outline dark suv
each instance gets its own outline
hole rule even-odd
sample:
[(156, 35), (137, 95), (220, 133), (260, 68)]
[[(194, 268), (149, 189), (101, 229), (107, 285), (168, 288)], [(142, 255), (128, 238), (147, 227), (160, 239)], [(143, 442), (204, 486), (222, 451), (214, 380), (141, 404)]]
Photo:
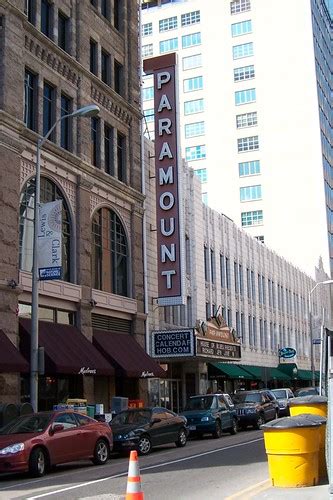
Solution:
[(241, 428), (245, 428), (250, 425), (258, 429), (259, 429), (261, 425), (270, 420), (277, 418), (278, 412), (275, 399), (268, 391), (262, 390), (254, 390), (250, 391), (240, 391), (233, 395), (233, 400)]
[(192, 396), (188, 401), (185, 410), (181, 414), (187, 418), (187, 427), (190, 433), (201, 437), (205, 433), (210, 433), (216, 438), (221, 437), (223, 430), (232, 434), (236, 434), (238, 427), (238, 420), (232, 400), (228, 394), (208, 394), (204, 395)]

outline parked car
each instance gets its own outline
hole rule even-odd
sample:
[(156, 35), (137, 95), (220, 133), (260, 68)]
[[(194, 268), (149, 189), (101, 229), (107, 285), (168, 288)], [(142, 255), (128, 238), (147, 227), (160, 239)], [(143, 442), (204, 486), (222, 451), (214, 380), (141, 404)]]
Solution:
[(153, 407), (155, 408), (129, 409), (121, 412), (113, 418), (110, 424), (113, 432), (114, 444), (114, 451), (121, 451), (135, 449), (142, 455), (147, 455), (154, 446), (171, 443), (175, 443), (177, 447), (183, 447), (186, 445), (188, 432), (186, 428), (186, 418), (162, 407)]
[(265, 390), (253, 390), (251, 391), (242, 391), (233, 395), (233, 400), (241, 428), (245, 428), (250, 425), (258, 429), (259, 429), (262, 424), (278, 417), (278, 410), (274, 398)]
[(319, 395), (319, 387), (307, 387), (303, 388), (300, 388), (296, 390), (294, 394), (296, 398), (297, 397), (313, 395)]
[(36, 477), (43, 476), (51, 466), (83, 459), (91, 459), (95, 465), (106, 464), (113, 446), (112, 431), (106, 422), (99, 422), (85, 415), (71, 411), (31, 413), (17, 418), (0, 429), (0, 472), (25, 472), (29, 471), (31, 475)]
[(294, 398), (294, 394), (290, 388), (281, 388), (277, 389), (272, 389), (271, 391), (275, 396), (278, 402), (279, 408), (279, 416), (289, 416), (290, 414), (290, 410), (289, 406), (290, 402), (290, 399)]
[(223, 431), (229, 432), (235, 435), (238, 429), (238, 418), (232, 400), (228, 394), (208, 394), (206, 395), (199, 395), (190, 397), (182, 414), (186, 417), (189, 432), (200, 437), (206, 433), (210, 433), (216, 438), (220, 438)]

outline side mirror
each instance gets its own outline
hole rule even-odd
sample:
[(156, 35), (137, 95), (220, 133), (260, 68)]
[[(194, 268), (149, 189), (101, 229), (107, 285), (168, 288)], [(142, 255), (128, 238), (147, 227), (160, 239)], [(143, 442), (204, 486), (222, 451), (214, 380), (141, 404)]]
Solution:
[(151, 422), (151, 425), (158, 423), (162, 421), (160, 418), (153, 418)]
[(52, 435), (56, 433), (64, 430), (64, 425), (62, 424), (55, 424), (51, 427), (50, 432), (51, 436)]

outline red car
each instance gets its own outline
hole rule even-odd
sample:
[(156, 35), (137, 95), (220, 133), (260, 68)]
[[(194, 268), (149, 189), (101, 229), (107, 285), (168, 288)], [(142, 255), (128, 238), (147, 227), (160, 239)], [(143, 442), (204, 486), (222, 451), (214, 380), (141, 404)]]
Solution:
[(0, 429), (0, 472), (28, 472), (35, 477), (43, 476), (48, 470), (53, 465), (86, 459), (91, 459), (94, 464), (101, 465), (106, 463), (112, 450), (113, 444), (112, 430), (107, 423), (97, 421), (85, 415), (72, 411), (51, 411), (35, 413), (19, 417)]

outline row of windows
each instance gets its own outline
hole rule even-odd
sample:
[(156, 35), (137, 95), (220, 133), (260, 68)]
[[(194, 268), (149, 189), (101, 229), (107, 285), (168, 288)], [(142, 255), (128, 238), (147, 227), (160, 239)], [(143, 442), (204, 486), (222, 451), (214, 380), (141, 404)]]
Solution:
[(257, 113), (258, 112), (248, 112), (250, 113), (241, 114), (236, 116), (236, 127), (239, 128), (243, 128), (252, 126), (256, 126), (258, 124)]
[[(201, 44), (201, 33), (199, 32), (197, 33), (193, 33), (186, 35), (182, 36), (182, 47), (183, 49), (199, 45)], [(160, 54), (172, 51), (178, 50), (178, 38), (177, 37), (166, 40), (159, 41), (159, 50)], [(153, 55), (153, 44), (149, 44), (149, 55)], [(147, 52), (146, 46), (142, 46), (143, 53)]]
[(197, 122), (188, 124), (185, 125), (185, 137), (188, 138), (204, 135), (205, 133), (205, 123), (206, 122), (202, 121), (201, 122)]
[(239, 138), (237, 141), (238, 152), (245, 152), (249, 151), (258, 150), (259, 148), (259, 140), (258, 136), (249, 136), (251, 137)]
[(230, 3), (230, 10), (231, 14), (238, 14), (238, 13), (247, 11), (251, 10), (251, 0), (235, 0), (231, 2)]
[(201, 182), (202, 183), (206, 183), (208, 180), (208, 176), (207, 169), (205, 168), (201, 169), (198, 169), (194, 171), (195, 175), (198, 176)]
[(242, 162), (238, 164), (239, 168), (239, 176), (241, 177), (260, 174), (261, 172), (260, 161), (258, 160), (254, 160), (252, 161)]
[(91, 5), (92, 5), (100, 12), (103, 17), (109, 21), (113, 21), (114, 27), (118, 30), (120, 30), (122, 20), (122, 16), (123, 0), (90, 0)]
[[(196, 11), (185, 13), (181, 15), (181, 26), (183, 27), (191, 25), (200, 23), (200, 10)], [(164, 32), (178, 28), (178, 20), (177, 15), (166, 19), (159, 20), (159, 32)], [(142, 25), (142, 36), (148, 36), (153, 34), (153, 23), (149, 22)]]
[(249, 201), (258, 200), (262, 198), (262, 189), (261, 185), (256, 185), (252, 186), (240, 187), (240, 201), (242, 202)]
[(241, 215), (241, 223), (242, 227), (252, 226), (257, 225), (263, 224), (263, 211), (261, 210), (255, 210), (257, 211), (242, 212)]
[(234, 82), (236, 82), (251, 79), (255, 77), (255, 72), (254, 65), (250, 65), (248, 66), (235, 68), (234, 71)]
[[(124, 72), (123, 65), (114, 58), (106, 50), (101, 47), (100, 52), (100, 69), (99, 66), (99, 50), (98, 43), (94, 40), (90, 38), (90, 72), (97, 76), (100, 76), (101, 80), (108, 85), (113, 87), (118, 94), (123, 95), (124, 87)], [(111, 69), (111, 68), (113, 68), (113, 73)]]
[(232, 24), (231, 27), (231, 31), (232, 37), (236, 37), (242, 35), (247, 34), (252, 32), (252, 22), (251, 20), (247, 20), (241, 22)]
[(197, 146), (186, 147), (185, 150), (185, 159), (188, 161), (192, 161), (196, 160), (205, 159), (206, 157), (206, 146), (204, 145), (195, 145)]
[[(204, 112), (204, 99), (200, 98), (202, 99), (198, 99), (184, 102), (184, 114), (189, 115)], [(147, 87), (142, 89), (142, 95), (143, 101), (152, 100), (154, 96), (154, 92), (153, 87)], [(148, 116), (153, 117), (153, 108), (145, 110), (145, 115)], [(151, 117), (151, 122), (153, 119)], [(147, 120), (148, 122), (148, 117)]]
[(254, 52), (253, 49), (253, 42), (237, 45), (232, 47), (233, 58), (234, 60), (246, 57), (248, 57), (252, 56)]

